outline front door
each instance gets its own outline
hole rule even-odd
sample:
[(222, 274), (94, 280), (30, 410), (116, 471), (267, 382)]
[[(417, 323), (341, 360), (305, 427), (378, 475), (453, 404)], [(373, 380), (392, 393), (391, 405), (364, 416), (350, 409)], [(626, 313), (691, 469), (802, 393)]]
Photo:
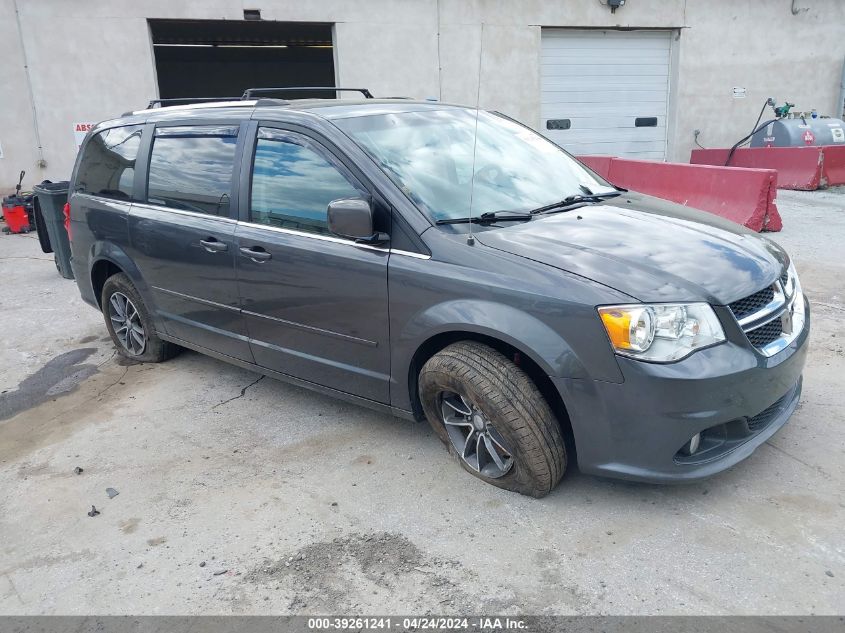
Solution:
[[(328, 387), (384, 403), (389, 401), (389, 338), (387, 280), (388, 249), (361, 245), (329, 234), (325, 217), (328, 203), (339, 198), (370, 197), (370, 192), (328, 148), (303, 134), (261, 126), (254, 141), (251, 186), (245, 207), (246, 221), (239, 222), (235, 236), (237, 248), (236, 269), (243, 311), (255, 362), (265, 367)], [(389, 215), (384, 207), (376, 204), (376, 227), (386, 231)]]
[(172, 126), (157, 128), (150, 152), (148, 182), (145, 202), (133, 204), (129, 217), (131, 254), (152, 293), (156, 309), (169, 335), (190, 343), (239, 359), (252, 361), (240, 307), (234, 268), (235, 252), (234, 236), (236, 223), (231, 205), (239, 126)]

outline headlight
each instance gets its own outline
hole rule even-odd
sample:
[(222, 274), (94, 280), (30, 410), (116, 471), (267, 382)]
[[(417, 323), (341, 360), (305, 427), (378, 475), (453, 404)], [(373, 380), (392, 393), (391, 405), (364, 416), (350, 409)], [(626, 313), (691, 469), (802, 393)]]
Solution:
[(669, 362), (682, 359), (697, 349), (715, 344), (725, 340), (723, 329), (711, 306), (705, 303), (687, 304), (636, 304), (598, 307), (598, 311), (613, 347), (617, 354), (648, 361)]

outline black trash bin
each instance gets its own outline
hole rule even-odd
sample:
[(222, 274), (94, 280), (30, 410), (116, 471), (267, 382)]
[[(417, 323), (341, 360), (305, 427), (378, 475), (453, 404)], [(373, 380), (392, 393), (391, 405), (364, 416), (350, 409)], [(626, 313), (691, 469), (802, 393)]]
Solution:
[[(65, 181), (54, 183), (46, 181), (33, 187), (36, 224), (41, 219), (46, 227), (49, 238), (47, 245), (54, 253), (55, 264), (61, 276), (67, 279), (73, 279), (74, 275), (71, 267), (71, 252), (69, 238), (65, 228), (63, 208), (67, 201), (69, 182)], [(42, 250), (45, 245), (42, 241)]]
[(33, 199), (33, 221), (37, 234), (38, 239), (43, 252), (48, 254), (53, 253), (53, 249), (50, 243), (50, 240), (45, 221), (40, 208), (36, 203), (36, 199)]

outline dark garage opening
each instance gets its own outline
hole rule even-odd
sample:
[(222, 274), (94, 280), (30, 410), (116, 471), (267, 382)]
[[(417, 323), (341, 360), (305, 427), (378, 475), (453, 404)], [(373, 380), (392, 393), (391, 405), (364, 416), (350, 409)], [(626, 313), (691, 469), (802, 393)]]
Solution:
[[(246, 88), (259, 87), (314, 86), (334, 86), (335, 82), (331, 24), (257, 21), (161, 20), (149, 20), (159, 87), (159, 99), (203, 97), (240, 97)], [(336, 93), (323, 91), (279, 94), (280, 98), (333, 98)]]

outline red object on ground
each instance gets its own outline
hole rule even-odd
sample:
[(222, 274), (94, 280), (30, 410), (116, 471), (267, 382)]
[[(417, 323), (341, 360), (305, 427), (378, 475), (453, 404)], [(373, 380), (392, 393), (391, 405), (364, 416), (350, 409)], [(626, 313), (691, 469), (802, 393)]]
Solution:
[(773, 170), (732, 168), (616, 158), (587, 156), (578, 158), (610, 182), (621, 187), (668, 200), (711, 213), (743, 225), (755, 231), (779, 231), (783, 227), (775, 202), (778, 174)]
[(25, 207), (22, 205), (4, 203), (2, 209), (3, 217), (11, 233), (17, 233), (28, 232), (30, 229), (28, 217)]
[[(845, 184), (845, 146), (827, 145), (829, 146), (791, 147), (741, 148), (736, 150), (731, 158), (729, 167), (739, 167), (776, 169), (778, 173), (778, 187), (783, 189), (810, 190)], [(693, 164), (724, 165), (729, 153), (728, 149), (696, 149), (692, 151), (690, 162)]]

